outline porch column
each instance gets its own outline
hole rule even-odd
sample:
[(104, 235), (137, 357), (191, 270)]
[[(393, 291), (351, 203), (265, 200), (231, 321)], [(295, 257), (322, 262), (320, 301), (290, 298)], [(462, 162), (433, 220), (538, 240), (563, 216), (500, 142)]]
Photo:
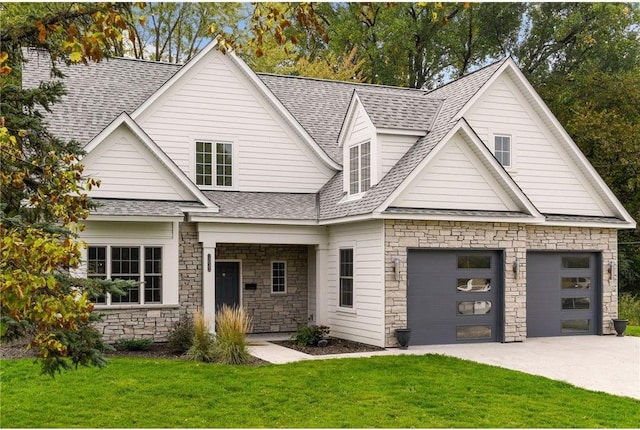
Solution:
[(327, 244), (316, 245), (316, 301), (316, 325), (328, 325), (328, 257), (329, 249)]
[(203, 263), (202, 298), (203, 307), (202, 311), (204, 316), (211, 321), (211, 330), (214, 330), (214, 326), (213, 322), (215, 318), (215, 258), (216, 242), (212, 243), (207, 243), (203, 244), (203, 252), (202, 259)]

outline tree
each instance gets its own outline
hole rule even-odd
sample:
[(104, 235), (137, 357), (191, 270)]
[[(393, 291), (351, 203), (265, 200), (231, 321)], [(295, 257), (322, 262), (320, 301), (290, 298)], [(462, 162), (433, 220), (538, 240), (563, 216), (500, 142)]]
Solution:
[(84, 179), (79, 159), (83, 152), (77, 142), (65, 142), (48, 133), (39, 110), (47, 110), (65, 93), (61, 83), (41, 83), (37, 89), (23, 89), (20, 80), (23, 47), (37, 47), (45, 50), (52, 58), (52, 74), (60, 76), (55, 61), (80, 62), (99, 61), (122, 36), (122, 31), (128, 25), (122, 17), (129, 7), (125, 4), (18, 4), (4, 3), (0, 15), (0, 38), (3, 42), (1, 55), (0, 152), (1, 171), (0, 176), (0, 232), (2, 247), (0, 263), (0, 336), (4, 339), (32, 335), (31, 346), (37, 349), (44, 373), (53, 374), (72, 365), (105, 365), (102, 353), (105, 347), (99, 333), (90, 325), (95, 319), (90, 295), (106, 288), (120, 293), (122, 285), (83, 282), (69, 277), (69, 270), (79, 264), (81, 244), (77, 240), (77, 233), (82, 230), (81, 221), (87, 217), (91, 204), (86, 192), (98, 184), (96, 180)]

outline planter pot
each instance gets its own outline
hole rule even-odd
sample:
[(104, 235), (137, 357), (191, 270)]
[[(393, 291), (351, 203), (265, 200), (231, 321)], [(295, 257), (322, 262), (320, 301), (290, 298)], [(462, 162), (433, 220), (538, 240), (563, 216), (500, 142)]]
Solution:
[(396, 329), (395, 331), (395, 335), (400, 349), (407, 349), (409, 344), (411, 329), (407, 328), (402, 328), (404, 329)]
[(613, 319), (614, 328), (617, 334), (617, 336), (621, 337), (624, 336), (624, 332), (626, 329), (628, 323), (628, 319)]

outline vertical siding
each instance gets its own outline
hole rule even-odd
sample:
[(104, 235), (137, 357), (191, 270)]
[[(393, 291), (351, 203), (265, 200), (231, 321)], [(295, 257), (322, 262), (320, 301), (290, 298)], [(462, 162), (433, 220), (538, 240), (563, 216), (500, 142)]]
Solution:
[(414, 208), (508, 211), (518, 209), (485, 167), (459, 136), (455, 136), (425, 168), (401, 195), (390, 206)]
[(170, 173), (166, 171), (166, 168), (136, 136), (123, 126), (112, 134), (97, 148), (82, 160), (85, 167), (85, 175), (93, 177), (101, 180), (101, 187), (93, 189), (90, 193), (91, 197), (169, 200), (179, 201), (192, 199), (191, 193)]
[(244, 191), (316, 192), (334, 173), (320, 161), (312, 150), (295, 133), (277, 112), (241, 72), (232, 65), (231, 60), (216, 52), (204, 59), (192, 69), (170, 90), (145, 111), (137, 120), (144, 129), (190, 178), (195, 179), (194, 140), (226, 141), (234, 143), (234, 189)]
[(413, 136), (409, 136), (385, 134), (378, 134), (377, 138), (381, 149), (381, 167), (380, 178), (384, 177), (389, 171), (411, 147), (417, 140), (417, 137)]
[[(329, 323), (332, 335), (338, 337), (379, 346), (384, 346), (384, 230), (382, 221), (369, 221), (361, 223), (336, 226), (331, 227), (329, 233), (328, 288), (328, 309)], [(340, 247), (354, 247), (354, 305), (353, 312), (343, 311), (338, 308), (339, 277), (338, 262)]]
[(525, 193), (542, 213), (550, 213), (595, 216), (613, 216), (611, 212), (588, 184), (587, 180), (578, 170), (565, 151), (537, 115), (509, 77), (503, 73), (464, 116), (485, 144), (493, 151), (493, 134), (503, 133), (512, 135), (513, 155), (513, 167), (507, 170)]

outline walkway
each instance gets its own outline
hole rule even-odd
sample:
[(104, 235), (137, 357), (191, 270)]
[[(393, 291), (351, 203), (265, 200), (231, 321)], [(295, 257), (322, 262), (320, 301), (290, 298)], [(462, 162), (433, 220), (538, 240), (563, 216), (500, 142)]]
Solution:
[(405, 351), (394, 348), (376, 352), (315, 356), (306, 354), (268, 342), (277, 339), (252, 336), (250, 350), (253, 355), (271, 363), (281, 364), (305, 360), (311, 360), (409, 354), (417, 355), (428, 354), (442, 354), (528, 373), (566, 382), (587, 389), (640, 399), (640, 337), (595, 336), (583, 336), (540, 338), (531, 338), (521, 343), (488, 343), (422, 346), (411, 346)]

